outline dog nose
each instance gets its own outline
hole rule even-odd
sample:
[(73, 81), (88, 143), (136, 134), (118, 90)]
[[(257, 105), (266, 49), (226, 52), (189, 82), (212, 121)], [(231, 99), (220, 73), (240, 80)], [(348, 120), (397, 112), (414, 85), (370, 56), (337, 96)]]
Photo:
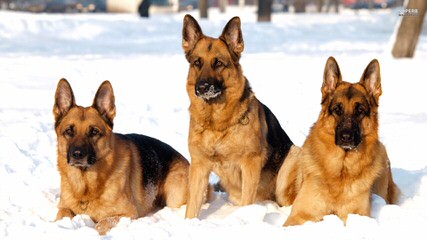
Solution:
[(86, 150), (80, 147), (77, 147), (73, 149), (71, 155), (74, 159), (80, 159), (84, 158), (87, 154)]
[(202, 80), (198, 82), (196, 86), (196, 92), (199, 94), (203, 94), (207, 92), (208, 92), (211, 86), (211, 84), (206, 81)]
[(349, 143), (353, 141), (354, 140), (354, 136), (351, 131), (343, 131), (341, 135), (341, 138), (342, 142), (347, 143)]

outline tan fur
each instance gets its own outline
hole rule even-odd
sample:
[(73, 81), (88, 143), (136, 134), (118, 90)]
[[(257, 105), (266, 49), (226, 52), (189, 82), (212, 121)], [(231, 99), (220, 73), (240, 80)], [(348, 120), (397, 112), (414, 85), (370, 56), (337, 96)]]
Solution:
[[(94, 107), (83, 107), (75, 105), (73, 94), (66, 79), (60, 79), (55, 99), (54, 113), (56, 122), (56, 133), (58, 137), (58, 167), (61, 178), (61, 194), (56, 221), (65, 217), (72, 217), (78, 214), (87, 214), (97, 223), (96, 228), (100, 234), (104, 234), (117, 224), (121, 217), (129, 217), (133, 219), (147, 215), (156, 209), (155, 199), (161, 194), (165, 194), (166, 205), (172, 207), (178, 207), (186, 203), (188, 172), (189, 165), (186, 159), (181, 156), (175, 158), (165, 181), (158, 186), (149, 185), (145, 189), (143, 185), (141, 157), (136, 146), (133, 142), (121, 138), (116, 134), (112, 132), (112, 127), (107, 124), (103, 115)], [(97, 158), (97, 163), (85, 170), (78, 168), (67, 163), (67, 152), (71, 144), (86, 141), (95, 141), (94, 148)], [(87, 130), (96, 126), (104, 135), (95, 140), (88, 140)], [(69, 138), (64, 133), (69, 125), (74, 126), (76, 134), (73, 138)], [(115, 108), (106, 113), (112, 119), (115, 114)], [(71, 93), (68, 98), (63, 92), (68, 87)], [(112, 87), (108, 82), (104, 82), (102, 87)], [(68, 111), (63, 105), (71, 105)]]
[(185, 204), (187, 200), (188, 182), (188, 177), (189, 171), (187, 162), (177, 161), (170, 168), (170, 172), (166, 178), (164, 185), (161, 188), (162, 193), (165, 197), (165, 205), (173, 208), (177, 208)]
[[(264, 110), (261, 104), (249, 88), (249, 84), (244, 76), (240, 65), (238, 61), (244, 45), (240, 30), (240, 22), (239, 18), (233, 18), (226, 26), (222, 35), (219, 39), (204, 36), (196, 22), (191, 16), (187, 15), (184, 19), (183, 47), (190, 65), (186, 87), (191, 103), (189, 110), (190, 114), (189, 147), (191, 159), (189, 186), (190, 188), (186, 214), (186, 218), (193, 218), (198, 216), (202, 201), (202, 195), (207, 186), (210, 172), (214, 172), (219, 176), (221, 184), (229, 195), (229, 199), (237, 205), (248, 205), (260, 200), (274, 199), (276, 173), (264, 171), (263, 166), (267, 163), (268, 145), (266, 137), (268, 129)], [(214, 103), (208, 103), (194, 94), (197, 81), (202, 78), (209, 78), (222, 79), (225, 85), (226, 92), (222, 98)], [(217, 69), (213, 66), (218, 59), (223, 65)], [(197, 59), (204, 63), (200, 70), (196, 65)]]
[[(376, 86), (371, 88), (365, 84), (372, 80), (366, 70), (359, 83), (352, 84), (342, 81), (335, 59), (331, 57), (325, 69), (325, 81), (322, 90), (323, 96), (322, 110), (317, 121), (312, 128), (304, 144), (301, 149), (295, 149), (294, 154), (289, 154), (279, 173), (276, 194), (277, 201), (282, 206), (293, 205), (291, 213), (284, 225), (286, 226), (302, 224), (307, 221), (321, 221), (324, 215), (335, 214), (345, 222), (349, 213), (370, 216), (370, 197), (372, 192), (385, 199), (390, 204), (397, 203), (400, 191), (392, 179), (389, 160), (384, 145), (379, 141), (378, 132), (378, 101), (381, 91), (379, 68), (375, 59), (368, 67), (377, 73)], [(346, 151), (335, 144), (335, 129), (338, 121), (328, 112), (332, 99), (343, 103), (345, 111), (350, 111), (356, 102), (369, 99), (372, 114), (364, 117), (360, 124), (363, 136), (361, 144), (354, 150)], [(333, 77), (331, 84), (328, 80), (330, 71), (328, 64), (336, 64), (339, 74)], [(355, 94), (347, 99), (346, 91), (351, 87), (365, 96)]]
[(302, 180), (302, 174), (300, 166), (299, 168), (299, 163), (301, 151), (301, 148), (297, 147), (298, 146), (293, 146), (285, 160), (280, 169), (277, 177), (276, 192), (276, 201), (282, 206), (288, 206), (292, 205), (301, 186)]

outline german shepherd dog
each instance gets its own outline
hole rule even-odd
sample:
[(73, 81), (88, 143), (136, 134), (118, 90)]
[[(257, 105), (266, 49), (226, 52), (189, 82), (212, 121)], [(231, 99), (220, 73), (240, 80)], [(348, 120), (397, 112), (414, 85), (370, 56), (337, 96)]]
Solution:
[(313, 126), (304, 144), (301, 149), (296, 149), (286, 160), (279, 172), (276, 194), (278, 203), (283, 206), (293, 205), (291, 213), (284, 225), (286, 226), (302, 224), (307, 221), (321, 221), (324, 215), (335, 214), (345, 222), (349, 213), (370, 216), (370, 201), (371, 193), (375, 193), (385, 199), (388, 204), (397, 203), (400, 191), (393, 181), (390, 164), (385, 147), (379, 140), (378, 131), (378, 116), (379, 98), (382, 93), (381, 85), (380, 66), (378, 60), (372, 60), (366, 68), (359, 82), (354, 84), (343, 81), (339, 67), (335, 59), (331, 56), (327, 61), (324, 72), (324, 78), (321, 90), (322, 94), (322, 108), (318, 120)]
[(124, 135), (112, 132), (113, 126), (113, 120), (116, 114), (115, 99), (110, 82), (106, 81), (101, 84), (94, 99), (92, 107), (84, 107), (76, 105), (74, 95), (70, 85), (65, 79), (61, 79), (58, 84), (55, 96), (55, 103), (53, 109), (58, 144), (57, 145), (58, 167), (61, 178), (61, 193), (56, 220), (81, 214), (88, 214), (96, 223), (96, 228), (100, 234), (104, 234), (117, 224), (121, 217), (129, 217), (133, 219), (144, 216), (163, 206), (178, 207), (186, 203), (189, 163), (184, 157), (168, 145), (156, 139), (146, 136), (134, 134), (128, 134)]
[(228, 194), (231, 201), (239, 205), (248, 205), (260, 200), (274, 199), (274, 192), (277, 174), (290, 148), (293, 144), (271, 111), (255, 97), (248, 81), (244, 76), (239, 61), (244, 45), (242, 35), (240, 18), (234, 17), (228, 22), (219, 38), (214, 38), (204, 35), (197, 21), (191, 15), (185, 15), (184, 20), (182, 45), (187, 59), (190, 64), (186, 88), (191, 102), (190, 107), (189, 150), (191, 159), (188, 202), (186, 212), (186, 218), (193, 218), (198, 216), (202, 203), (203, 193), (207, 186), (210, 172), (215, 172), (220, 178), (221, 185)]

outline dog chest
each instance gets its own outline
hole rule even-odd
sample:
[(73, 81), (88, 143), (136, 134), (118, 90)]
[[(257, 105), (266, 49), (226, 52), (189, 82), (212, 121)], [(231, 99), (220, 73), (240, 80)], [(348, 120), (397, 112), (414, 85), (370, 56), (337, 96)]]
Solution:
[(262, 152), (262, 141), (256, 134), (245, 129), (246, 126), (235, 126), (237, 127), (230, 128), (225, 131), (215, 131), (207, 129), (198, 133), (191, 133), (189, 141), (190, 152), (196, 152), (201, 154), (205, 157), (210, 159), (213, 161), (226, 161), (229, 159), (241, 158), (248, 155), (252, 155), (256, 153)]

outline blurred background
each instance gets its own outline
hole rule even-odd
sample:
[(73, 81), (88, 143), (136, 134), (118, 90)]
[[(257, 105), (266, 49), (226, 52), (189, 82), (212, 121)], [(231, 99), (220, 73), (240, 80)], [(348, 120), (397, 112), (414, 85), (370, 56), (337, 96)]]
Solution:
[(339, 11), (343, 8), (358, 9), (376, 9), (397, 7), (403, 5), (404, 0), (258, 0), (166, 0), (0, 0), (0, 8), (18, 11), (41, 12), (73, 13), (82, 12), (137, 12), (139, 6), (145, 2), (149, 7), (153, 7), (153, 11), (178, 11), (207, 8), (212, 7), (219, 7), (222, 11), (226, 11), (226, 6), (243, 6), (260, 5), (270, 7), (272, 11), (297, 12), (322, 12)]

